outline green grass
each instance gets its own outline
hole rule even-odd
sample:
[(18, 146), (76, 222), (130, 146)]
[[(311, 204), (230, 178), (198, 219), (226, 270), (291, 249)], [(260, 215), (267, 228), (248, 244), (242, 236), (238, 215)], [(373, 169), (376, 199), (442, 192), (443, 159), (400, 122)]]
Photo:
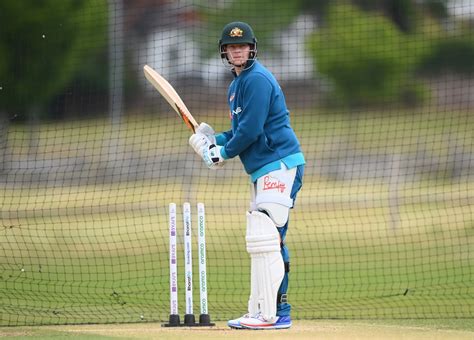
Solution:
[(448, 329), (453, 330), (474, 331), (474, 318), (446, 319), (440, 319), (436, 318), (434, 319), (408, 319), (386, 320), (371, 320), (370, 322), (374, 324), (385, 325), (390, 325), (407, 327), (425, 327), (433, 329)]
[[(186, 144), (187, 133), (176, 119), (155, 120), (147, 117), (131, 119), (123, 125), (112, 127), (105, 122), (95, 121), (45, 125), (40, 127), (36, 157), (50, 161), (67, 157), (86, 160), (78, 176), (91, 176), (100, 170), (101, 162), (109, 156), (109, 136), (121, 136), (113, 147), (117, 152), (142, 159), (159, 155), (166, 158), (171, 154), (184, 166), (196, 166), (196, 176), (191, 178), (179, 177), (81, 184), (64, 181), (30, 182), (18, 176), (19, 183), (8, 183), (1, 189), (2, 225), (0, 232), (0, 326), (17, 325), (165, 321), (168, 316), (168, 265), (167, 208), (169, 202), (205, 202), (207, 215), (209, 309), (214, 319), (223, 320), (240, 314), (245, 310), (249, 284), (249, 262), (245, 247), (245, 211), (248, 205), (247, 179), (237, 161), (229, 164), (228, 176), (206, 172), (199, 162), (188, 163), (192, 154)], [(304, 186), (292, 215), (287, 241), (292, 257), (289, 295), (295, 319), (347, 319), (394, 320), (419, 319), (420, 323), (446, 319), (447, 327), (465, 325), (471, 331), (474, 312), (474, 256), (471, 249), (474, 239), (474, 182), (461, 177), (454, 181), (446, 168), (434, 177), (413, 179), (397, 183), (397, 224), (392, 223), (391, 182), (378, 178), (342, 180), (329, 179), (320, 175), (318, 169), (320, 157), (338, 156), (340, 148), (362, 153), (409, 154), (422, 150), (443, 164), (449, 164), (450, 146), (472, 153), (474, 118), (462, 112), (455, 115), (401, 112), (385, 118), (375, 114), (360, 115), (351, 121), (341, 115), (299, 113), (294, 119), (308, 162)], [(28, 132), (22, 126), (13, 126), (9, 136), (12, 162), (26, 160), (28, 153)], [(198, 289), (195, 285), (195, 310), (198, 315)], [(181, 306), (185, 297), (180, 295)]]
[[(423, 338), (430, 339), (434, 338), (451, 339), (472, 339), (473, 319), (461, 320), (457, 319), (435, 320), (431, 319), (417, 320), (403, 319), (405, 320), (306, 320), (294, 321), (290, 330), (251, 332), (252, 338), (257, 340), (268, 339), (308, 339), (321, 338), (342, 339), (353, 338), (376, 339), (384, 338), (413, 340)], [(76, 339), (108, 339), (112, 338), (133, 339), (183, 339), (191, 337), (202, 339), (240, 339), (249, 333), (245, 331), (230, 330), (223, 322), (217, 322), (215, 327), (202, 329), (190, 328), (170, 329), (161, 327), (157, 323), (125, 324), (53, 326), (23, 327), (0, 327), (0, 336), (6, 336), (10, 338), (27, 338), (44, 339), (72, 337)]]

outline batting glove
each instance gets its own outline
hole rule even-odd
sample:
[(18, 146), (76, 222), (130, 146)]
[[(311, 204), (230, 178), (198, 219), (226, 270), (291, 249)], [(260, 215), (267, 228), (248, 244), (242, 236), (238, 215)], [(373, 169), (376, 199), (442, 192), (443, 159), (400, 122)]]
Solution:
[(221, 154), (221, 151), (222, 147), (215, 144), (211, 144), (203, 147), (201, 151), (201, 155), (205, 163), (208, 167), (209, 168), (214, 170), (217, 169), (221, 168), (224, 164), (224, 159)]
[(192, 135), (189, 139), (189, 143), (190, 145), (198, 155), (202, 157), (202, 152), (203, 148), (207, 148), (210, 146), (209, 145), (213, 144), (211, 140), (205, 135), (201, 133), (197, 133)]
[(215, 132), (213, 128), (209, 125), (206, 123), (202, 122), (198, 127), (196, 130), (196, 134), (198, 134), (199, 133), (204, 135), (210, 140), (211, 144), (216, 144)]

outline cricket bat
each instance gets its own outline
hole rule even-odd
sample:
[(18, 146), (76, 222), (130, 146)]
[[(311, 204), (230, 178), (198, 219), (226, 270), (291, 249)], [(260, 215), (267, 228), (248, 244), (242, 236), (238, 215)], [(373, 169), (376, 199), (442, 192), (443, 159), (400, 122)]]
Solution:
[(144, 74), (147, 79), (166, 100), (193, 133), (195, 133), (195, 131), (199, 125), (190, 112), (178, 94), (175, 90), (170, 83), (151, 67), (145, 64), (144, 69)]

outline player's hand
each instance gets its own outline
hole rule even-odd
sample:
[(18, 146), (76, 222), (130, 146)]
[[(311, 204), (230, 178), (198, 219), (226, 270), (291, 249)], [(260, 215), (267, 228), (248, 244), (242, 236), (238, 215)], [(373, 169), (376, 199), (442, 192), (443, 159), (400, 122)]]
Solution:
[(215, 133), (214, 129), (208, 124), (202, 121), (196, 130), (196, 134), (200, 134), (198, 133), (205, 135), (211, 142), (211, 144), (216, 144)]
[(221, 155), (221, 151), (222, 147), (215, 144), (208, 144), (210, 145), (202, 147), (201, 155), (205, 163), (208, 167), (209, 168), (214, 170), (217, 169), (221, 168), (224, 164), (224, 159)]
[(189, 143), (190, 145), (198, 155), (202, 157), (202, 152), (203, 148), (204, 148), (208, 149), (209, 145), (213, 144), (211, 140), (205, 135), (201, 133), (194, 133), (189, 139)]

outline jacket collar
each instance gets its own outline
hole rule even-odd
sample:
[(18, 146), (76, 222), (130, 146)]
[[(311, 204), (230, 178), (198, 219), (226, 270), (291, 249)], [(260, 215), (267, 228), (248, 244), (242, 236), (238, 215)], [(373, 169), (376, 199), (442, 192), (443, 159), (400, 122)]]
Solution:
[[(247, 61), (245, 69), (240, 73), (240, 75), (244, 74), (249, 71), (254, 67), (254, 65), (258, 63), (256, 59), (252, 59)], [(235, 76), (233, 77), (238, 77), (234, 69), (232, 69), (232, 74)]]

